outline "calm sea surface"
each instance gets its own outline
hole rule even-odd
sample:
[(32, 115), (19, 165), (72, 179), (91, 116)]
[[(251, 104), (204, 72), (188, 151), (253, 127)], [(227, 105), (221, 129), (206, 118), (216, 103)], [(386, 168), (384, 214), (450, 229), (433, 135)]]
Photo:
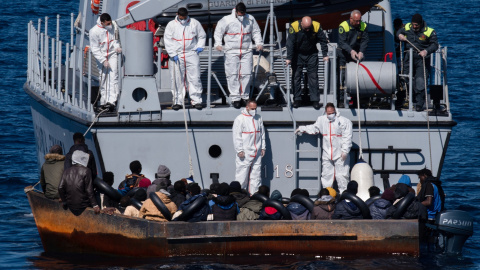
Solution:
[[(431, 255), (418, 258), (402, 256), (343, 259), (332, 258), (310, 259), (291, 257), (278, 258), (252, 257), (247, 259), (203, 258), (194, 257), (151, 261), (129, 260), (91, 261), (49, 257), (45, 255), (23, 188), (38, 181), (38, 171), (36, 165), (35, 143), (28, 97), (22, 89), (26, 76), (26, 66), (27, 22), (50, 16), (53, 22), (56, 14), (61, 14), (64, 27), (60, 29), (65, 34), (69, 32), (69, 13), (78, 11), (77, 1), (65, 0), (54, 2), (42, 0), (6, 1), (0, 12), (0, 95), (5, 104), (1, 106), (0, 161), (0, 269), (13, 269), (37, 268), (46, 269), (93, 268), (102, 269), (146, 268), (169, 269), (365, 269), (480, 269), (480, 227), (475, 223), (475, 235), (467, 241), (462, 256)], [(476, 218), (480, 213), (480, 152), (478, 144), (480, 140), (480, 76), (479, 71), (480, 59), (478, 33), (477, 28), (480, 23), (480, 0), (439, 1), (435, 0), (394, 0), (392, 4), (393, 15), (409, 22), (412, 14), (420, 12), (430, 26), (436, 29), (441, 45), (448, 46), (450, 99), (455, 120), (458, 124), (453, 131), (442, 174), (446, 193), (448, 208), (468, 211)], [(55, 23), (51, 22), (50, 34)]]

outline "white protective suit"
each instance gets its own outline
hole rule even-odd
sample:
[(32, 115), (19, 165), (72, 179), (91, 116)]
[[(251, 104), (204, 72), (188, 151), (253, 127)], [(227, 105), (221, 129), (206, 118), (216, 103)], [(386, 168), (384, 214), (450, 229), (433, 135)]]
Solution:
[[(120, 44), (115, 39), (114, 30), (108, 30), (102, 26), (100, 19), (98, 17), (97, 24), (89, 30), (90, 48), (93, 55), (97, 61), (97, 65), (99, 70), (100, 82), (100, 91), (101, 95), (100, 104), (103, 105), (107, 103), (116, 103), (119, 92), (118, 85), (118, 75), (117, 54), (116, 49), (120, 48)], [(110, 67), (107, 68), (102, 65), (107, 60), (108, 60)]]
[(223, 50), (225, 54), (225, 71), (231, 100), (236, 101), (249, 99), (250, 87), (250, 80), (253, 67), (252, 52), (252, 38), (256, 45), (263, 45), (263, 42), (260, 29), (254, 17), (246, 13), (242, 22), (236, 17), (235, 9), (233, 9), (232, 14), (224, 17), (217, 24), (214, 35), (215, 41), (215, 48), (222, 45), (222, 39), (226, 42), (223, 46)]
[[(258, 189), (261, 184), (261, 152), (266, 149), (265, 140), (265, 132), (261, 116), (257, 114), (254, 116), (250, 115), (244, 108), (240, 115), (236, 117), (232, 128), (233, 140), (236, 156), (236, 171), (235, 180), (239, 182), (243, 189), (247, 189), (250, 194), (254, 194)], [(246, 156), (243, 158), (238, 157), (238, 153), (243, 151)]]
[[(197, 48), (205, 48), (206, 33), (200, 23), (195, 19), (188, 17), (183, 25), (177, 17), (168, 23), (165, 29), (164, 38), (165, 47), (169, 56), (169, 67), (172, 79), (172, 86), (173, 104), (177, 104), (182, 105), (184, 101), (186, 91), (188, 91), (192, 104), (202, 103), (201, 95), (203, 90), (200, 78), (200, 67), (199, 56), (196, 51)], [(175, 66), (173, 59), (177, 55), (180, 63)]]
[[(314, 124), (305, 126), (300, 126), (298, 131), (314, 135), (321, 133), (323, 137), (322, 146), (323, 150), (322, 157), (322, 174), (321, 179), (323, 188), (332, 187), (335, 178), (340, 192), (341, 194), (347, 187), (349, 180), (349, 155), (352, 145), (352, 123), (348, 118), (342, 117), (338, 111), (335, 118), (332, 122), (328, 119), (326, 114), (320, 116)], [(341, 157), (342, 152), (347, 154), (347, 158), (344, 162)]]

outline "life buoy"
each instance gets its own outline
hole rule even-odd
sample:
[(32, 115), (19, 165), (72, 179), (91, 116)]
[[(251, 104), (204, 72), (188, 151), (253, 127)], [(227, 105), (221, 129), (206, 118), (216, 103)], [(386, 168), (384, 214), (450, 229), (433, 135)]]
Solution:
[(395, 204), (396, 208), (396, 209), (392, 216), (393, 219), (400, 219), (405, 213), (408, 208), (415, 198), (415, 196), (414, 194), (409, 192), (405, 197)]
[(127, 192), (126, 196), (133, 197), (134, 197), (136, 192), (140, 189), (140, 187), (136, 187)]
[(290, 200), (290, 202), (294, 202), (299, 203), (305, 207), (306, 208), (307, 208), (310, 213), (313, 213), (314, 203), (314, 202), (307, 197), (303, 195), (299, 194), (295, 194)]
[(156, 193), (152, 192), (150, 195), (150, 198), (154, 204), (157, 208), (168, 221), (171, 221), (172, 216), (169, 210), (165, 205), (158, 195)]
[(91, 7), (93, 14), (97, 14), (99, 13), (100, 5), (100, 1), (102, 0), (91, 0)]
[(93, 182), (94, 184), (100, 192), (106, 195), (111, 199), (117, 201), (117, 202), (121, 200), (122, 196), (121, 195), (118, 191), (114, 189), (101, 179), (99, 178), (95, 178)]
[(381, 198), (381, 195), (376, 195), (370, 198), (371, 199), (367, 205), (367, 207), (370, 207), (373, 203), (375, 201)]
[(282, 216), (284, 220), (291, 220), (292, 218), (290, 213), (282, 203), (276, 200), (268, 199), (263, 204), (263, 208), (267, 207), (272, 207), (276, 209)]
[(142, 203), (137, 200), (134, 198), (130, 198), (129, 203), (133, 206), (138, 210), (140, 210), (142, 206)]
[(182, 213), (178, 216), (177, 220), (182, 221), (186, 221), (195, 213), (203, 207), (207, 203), (207, 199), (203, 196), (200, 196), (198, 197), (184, 209), (183, 209)]
[(253, 194), (250, 198), (250, 200), (254, 200), (259, 201), (263, 203), (267, 200), (268, 200), (268, 197), (262, 194), (257, 193)]
[(339, 201), (341, 201), (345, 199), (347, 199), (354, 203), (360, 210), (364, 219), (371, 219), (370, 211), (365, 202), (362, 200), (357, 196), (348, 192), (343, 192), (341, 196)]

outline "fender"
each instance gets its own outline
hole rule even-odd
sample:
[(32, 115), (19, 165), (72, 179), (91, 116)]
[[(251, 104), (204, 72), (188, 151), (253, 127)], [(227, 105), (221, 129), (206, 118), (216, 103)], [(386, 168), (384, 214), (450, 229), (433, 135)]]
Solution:
[(254, 194), (250, 197), (250, 200), (255, 200), (259, 201), (263, 203), (269, 199), (268, 197), (262, 194), (256, 193)]
[(284, 220), (291, 220), (292, 218), (290, 213), (282, 203), (276, 200), (268, 199), (268, 200), (264, 202), (262, 207), (264, 208), (268, 206), (271, 207), (275, 208), (283, 217)]
[(168, 221), (171, 221), (172, 216), (170, 212), (158, 195), (154, 192), (152, 192), (149, 197), (157, 208)]
[(193, 214), (199, 210), (206, 204), (207, 204), (207, 200), (204, 196), (200, 196), (192, 202), (188, 207), (183, 210), (182, 214), (179, 215), (176, 220), (183, 221), (187, 221)]
[(375, 201), (381, 198), (381, 195), (376, 195), (370, 198), (372, 199), (367, 205), (367, 207), (370, 207), (373, 203)]
[(303, 195), (299, 194), (295, 194), (290, 200), (290, 202), (294, 202), (299, 203), (305, 207), (306, 208), (307, 208), (310, 213), (313, 213), (314, 203), (314, 202), (307, 197)]
[(339, 201), (341, 201), (345, 199), (347, 199), (353, 202), (360, 210), (364, 219), (371, 219), (370, 211), (369, 209), (363, 200), (362, 201), (359, 197), (348, 192), (343, 192), (341, 196)]
[(120, 193), (114, 189), (101, 179), (99, 178), (95, 178), (93, 182), (94, 184), (100, 192), (106, 195), (111, 199), (117, 201), (117, 202), (121, 200), (122, 197)]
[(130, 205), (134, 206), (137, 210), (140, 210), (142, 206), (142, 203), (137, 200), (136, 199), (132, 197), (129, 201)]
[(392, 218), (395, 219), (401, 219), (401, 218), (405, 213), (408, 208), (415, 198), (415, 196), (414, 194), (409, 192), (405, 197), (395, 204), (396, 208), (396, 211), (393, 213)]

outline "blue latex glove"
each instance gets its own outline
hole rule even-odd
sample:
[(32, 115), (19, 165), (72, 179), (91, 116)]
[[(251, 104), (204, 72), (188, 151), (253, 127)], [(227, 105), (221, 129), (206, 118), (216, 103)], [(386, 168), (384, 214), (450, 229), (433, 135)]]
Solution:
[(199, 54), (205, 49), (201, 48), (197, 48), (196, 50), (197, 54)]
[(176, 56), (173, 57), (173, 61), (176, 61), (174, 62), (179, 63), (179, 59), (177, 54)]

